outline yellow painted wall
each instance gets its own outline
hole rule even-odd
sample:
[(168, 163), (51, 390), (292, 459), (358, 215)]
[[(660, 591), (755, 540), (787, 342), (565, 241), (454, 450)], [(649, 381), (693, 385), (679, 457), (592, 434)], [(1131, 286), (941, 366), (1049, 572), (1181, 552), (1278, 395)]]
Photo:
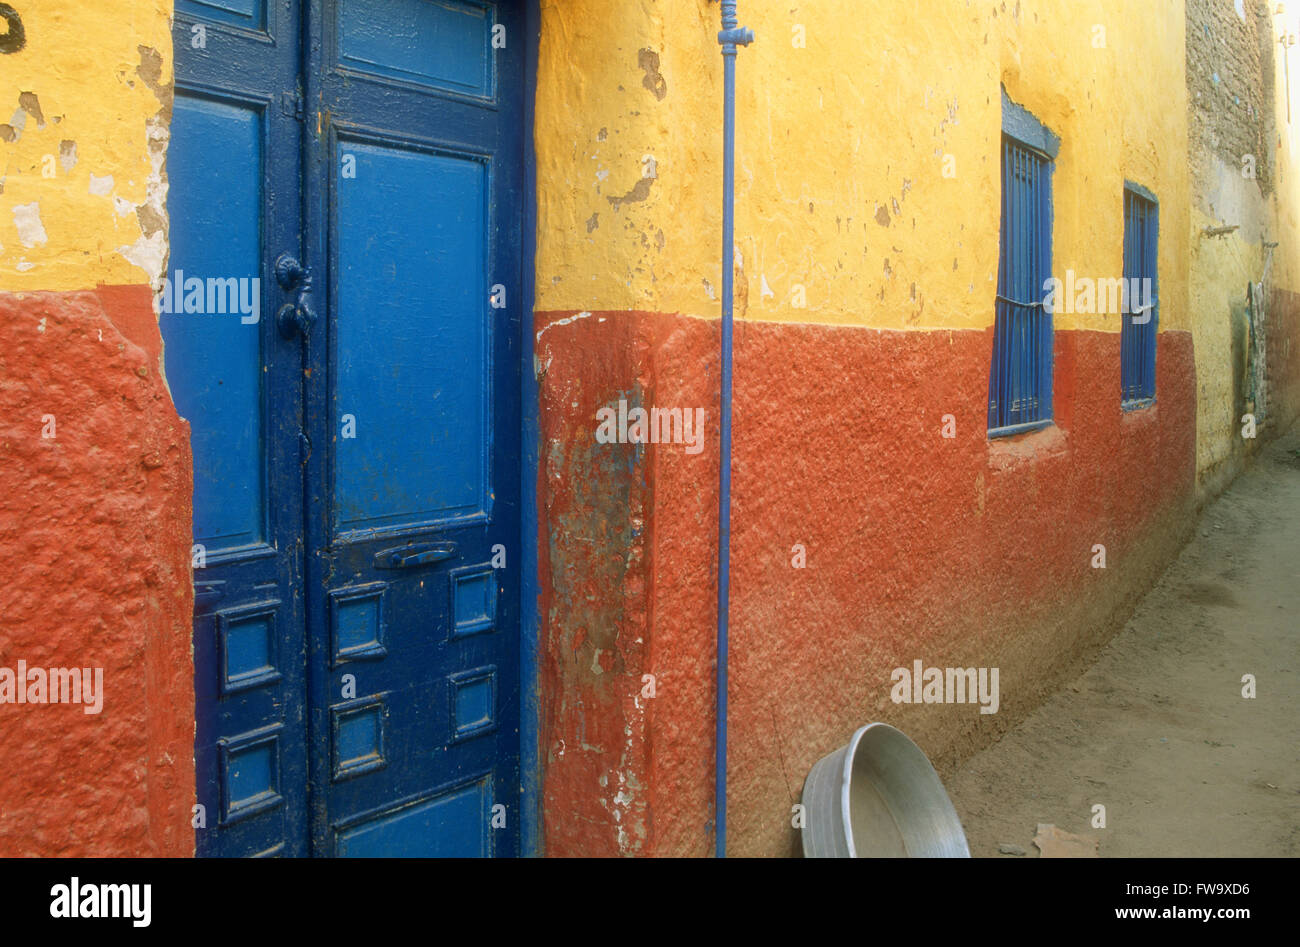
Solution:
[(12, 0), (25, 26), (26, 48), (0, 57), (0, 125), (0, 175), (0, 290), (81, 290), (101, 284), (142, 284), (161, 274), (167, 245), (163, 167), (171, 105), (172, 64), (170, 30), (171, 0), (118, 0), (106, 3), (59, 0)]
[[(1266, 262), (1259, 229), (1246, 236), (1235, 234), (1217, 237), (1204, 237), (1203, 230), (1222, 225), (1224, 218), (1195, 209), (1191, 217), (1191, 242), (1190, 295), (1194, 315), (1193, 330), (1197, 369), (1197, 470), (1202, 482), (1242, 451), (1241, 420), (1238, 415), (1233, 360), (1233, 306), (1244, 306), (1246, 284), (1259, 280)], [(1226, 168), (1223, 176), (1232, 176), (1236, 169)], [(1274, 266), (1283, 261), (1275, 257)]]
[[(737, 315), (755, 319), (908, 328), (983, 328), (993, 323), (998, 248), (1001, 106), (999, 84), (1063, 138), (1054, 179), (1054, 273), (1111, 278), (1122, 274), (1122, 185), (1126, 177), (1153, 189), (1161, 199), (1161, 329), (1187, 329), (1188, 187), (1182, 0), (1027, 0), (1014, 4), (934, 0), (831, 0), (827, 2), (742, 0), (741, 19), (759, 38), (738, 56), (737, 246), (745, 279), (737, 285)], [(536, 134), (539, 178), (538, 309), (626, 308), (716, 316), (720, 276), (722, 63), (717, 43), (718, 5), (704, 0), (544, 0)], [(1119, 316), (1060, 316), (1057, 327), (1119, 330)], [(797, 285), (805, 287), (806, 307), (794, 305)], [(956, 176), (943, 176), (948, 154)]]
[[(1245, 306), (1247, 284), (1259, 281), (1267, 270), (1272, 286), (1293, 292), (1300, 291), (1300, 173), (1295, 160), (1300, 151), (1300, 46), (1290, 49), (1292, 120), (1287, 117), (1287, 74), (1279, 47), (1275, 47), (1273, 120), (1277, 131), (1273, 193), (1266, 199), (1256, 181), (1243, 177), (1240, 166), (1229, 164), (1214, 156), (1205, 156), (1209, 171), (1205, 186), (1194, 189), (1189, 223), (1191, 260), (1189, 278), (1197, 368), (1197, 468), (1201, 483), (1215, 493), (1239, 468), (1245, 450), (1251, 446), (1242, 438), (1242, 417), (1237, 406), (1233, 351), (1234, 321), (1230, 315), (1232, 308)], [(1300, 35), (1300, 12), (1294, 2), (1280, 15), (1276, 4), (1270, 5), (1269, 21), (1275, 37), (1288, 31)], [(1205, 236), (1206, 229), (1234, 225), (1240, 229), (1222, 236)], [(1264, 242), (1276, 242), (1271, 261)]]

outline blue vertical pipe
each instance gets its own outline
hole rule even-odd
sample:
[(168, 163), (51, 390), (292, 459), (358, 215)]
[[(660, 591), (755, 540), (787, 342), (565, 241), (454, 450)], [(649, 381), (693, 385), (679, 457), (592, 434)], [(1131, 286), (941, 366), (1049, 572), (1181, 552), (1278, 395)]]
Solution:
[(729, 550), (730, 535), (732, 364), (734, 233), (735, 66), (738, 45), (748, 45), (755, 39), (751, 30), (738, 27), (737, 0), (721, 0), (721, 31), (717, 34), (724, 60), (724, 147), (721, 363), (718, 564), (717, 654), (716, 658), (717, 696), (715, 751), (715, 856), (725, 858), (726, 842)]

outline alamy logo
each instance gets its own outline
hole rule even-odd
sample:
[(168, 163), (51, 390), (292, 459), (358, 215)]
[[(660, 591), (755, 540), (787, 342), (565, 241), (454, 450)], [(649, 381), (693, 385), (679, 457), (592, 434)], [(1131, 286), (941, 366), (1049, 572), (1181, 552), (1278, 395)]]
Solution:
[(164, 277), (159, 295), (159, 312), (169, 314), (214, 314), (239, 313), (241, 324), (256, 324), (261, 318), (260, 278), (215, 278), (185, 277), (183, 270), (177, 269), (172, 278)]
[(1044, 281), (1043, 291), (1047, 294), (1042, 306), (1047, 313), (1077, 314), (1133, 314), (1132, 324), (1143, 325), (1149, 322), (1154, 308), (1152, 280), (1148, 278), (1102, 278), (1078, 277), (1072, 269), (1066, 271), (1065, 281), (1052, 277)]
[(891, 679), (894, 683), (890, 698), (896, 703), (981, 703), (980, 714), (996, 714), (999, 706), (999, 668), (924, 668), (921, 660), (915, 660), (911, 671), (902, 667), (892, 670)]
[(81, 884), (78, 877), (73, 876), (67, 885), (62, 884), (54, 885), (50, 891), (51, 896), (50, 915), (55, 918), (131, 918), (134, 927), (149, 927), (151, 920), (151, 884)]
[(613, 407), (602, 407), (596, 413), (596, 419), (599, 423), (596, 433), (596, 442), (604, 444), (612, 443), (655, 444), (667, 443), (686, 444), (686, 454), (698, 454), (703, 450), (704, 427), (704, 408), (695, 408), (693, 418), (691, 409), (671, 408), (652, 408), (648, 411), (640, 406), (628, 409), (627, 400), (619, 400), (617, 412)]
[(18, 660), (16, 670), (0, 666), (0, 704), (51, 704), (60, 703), (83, 704), (83, 712), (88, 715), (100, 714), (103, 704), (103, 668), (28, 668), (25, 660)]

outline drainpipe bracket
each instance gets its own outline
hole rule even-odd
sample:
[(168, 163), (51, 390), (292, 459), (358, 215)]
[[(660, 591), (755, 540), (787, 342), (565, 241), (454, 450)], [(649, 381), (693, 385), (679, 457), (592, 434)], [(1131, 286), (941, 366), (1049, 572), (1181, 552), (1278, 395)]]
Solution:
[(741, 45), (747, 46), (755, 41), (754, 32), (748, 28), (739, 27), (721, 30), (717, 35), (718, 42), (725, 47), (730, 47), (723, 52), (734, 51), (734, 46)]

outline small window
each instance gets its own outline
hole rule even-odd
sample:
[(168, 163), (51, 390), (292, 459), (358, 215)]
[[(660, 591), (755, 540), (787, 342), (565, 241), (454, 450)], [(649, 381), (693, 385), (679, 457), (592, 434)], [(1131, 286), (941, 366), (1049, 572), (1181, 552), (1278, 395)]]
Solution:
[(1137, 185), (1127, 184), (1124, 191), (1125, 234), (1124, 241), (1124, 301), (1121, 318), (1121, 371), (1122, 405), (1128, 409), (1143, 407), (1155, 400), (1155, 364), (1158, 315), (1157, 268), (1158, 206), (1154, 195)]
[(1024, 109), (1010, 101), (1003, 92), (1002, 187), (999, 270), (989, 394), (988, 425), (990, 438), (1047, 426), (1052, 420), (1053, 357), (1053, 325), (1051, 312), (1045, 306), (1046, 285), (1051, 275), (1052, 237), (1052, 169), (1060, 140)]

